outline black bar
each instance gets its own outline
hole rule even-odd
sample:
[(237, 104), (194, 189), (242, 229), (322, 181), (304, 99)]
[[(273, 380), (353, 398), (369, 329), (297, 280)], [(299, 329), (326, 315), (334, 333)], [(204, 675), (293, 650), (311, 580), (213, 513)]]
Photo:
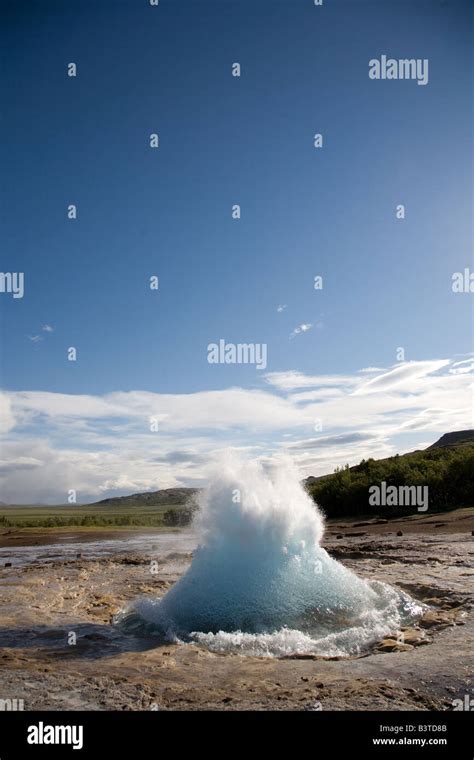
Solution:
[[(130, 754), (134, 759), (148, 755), (154, 759), (172, 753), (178, 757), (187, 748), (194, 756), (204, 754), (224, 756), (241, 752), (252, 755), (258, 744), (267, 752), (281, 750), (284, 746), (292, 748), (291, 756), (305, 753), (316, 760), (329, 751), (356, 753), (362, 757), (395, 757), (401, 754), (410, 758), (449, 758), (472, 760), (472, 716), (470, 712), (273, 712), (189, 712), (173, 711), (121, 712), (50, 712), (0, 712), (0, 760), (15, 760), (26, 755), (30, 757), (122, 757)], [(73, 749), (72, 744), (30, 744), (27, 738), (60, 738), (48, 726), (83, 727), (82, 748)], [(79, 745), (80, 733), (71, 734), (67, 738)], [(43, 732), (39, 737), (32, 728), (43, 724)]]

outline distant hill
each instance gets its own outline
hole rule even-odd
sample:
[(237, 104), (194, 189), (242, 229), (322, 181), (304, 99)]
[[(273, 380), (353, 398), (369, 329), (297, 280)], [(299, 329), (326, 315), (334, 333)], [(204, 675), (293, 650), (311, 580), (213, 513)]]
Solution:
[(474, 429), (469, 430), (459, 431), (444, 434), (441, 438), (429, 447), (429, 449), (469, 443), (474, 443)]
[(463, 506), (474, 506), (474, 430), (465, 430), (445, 434), (434, 444), (423, 450), (419, 450), (378, 460), (370, 458), (353, 467), (346, 466), (337, 469), (333, 474), (317, 477), (310, 477), (305, 480), (306, 489), (329, 517), (377, 514), (383, 514), (388, 517), (398, 514), (414, 512), (417, 508), (369, 507), (369, 487), (385, 482), (389, 486), (428, 486), (430, 511), (441, 511)]
[(87, 506), (131, 507), (136, 506), (176, 506), (185, 505), (192, 501), (200, 489), (192, 488), (178, 487), (148, 492), (137, 493), (125, 496), (107, 498), (91, 504)]

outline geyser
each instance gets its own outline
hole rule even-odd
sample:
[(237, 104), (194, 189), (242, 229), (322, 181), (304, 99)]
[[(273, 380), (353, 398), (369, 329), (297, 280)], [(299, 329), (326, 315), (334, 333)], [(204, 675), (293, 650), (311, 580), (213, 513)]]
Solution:
[(279, 459), (267, 467), (228, 454), (221, 460), (201, 498), (196, 524), (199, 534), (199, 544), (189, 569), (162, 599), (138, 599), (117, 616), (117, 623), (127, 630), (161, 635), (170, 640), (196, 641), (216, 651), (238, 651), (245, 654), (280, 655), (301, 652), (333, 656), (359, 653), (375, 641), (409, 623), (422, 614), (422, 607), (405, 594), (381, 582), (363, 580), (329, 556), (320, 544), (324, 529), (322, 515), (300, 483), (298, 473), (288, 461)]

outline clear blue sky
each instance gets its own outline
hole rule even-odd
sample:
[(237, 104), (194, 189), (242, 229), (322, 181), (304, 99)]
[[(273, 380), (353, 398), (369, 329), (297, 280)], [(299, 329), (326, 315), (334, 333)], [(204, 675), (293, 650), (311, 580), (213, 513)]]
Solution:
[[(3, 2), (2, 61), (3, 116), (0, 123), (2, 270), (25, 272), (25, 298), (0, 294), (2, 359), (0, 377), (3, 390), (93, 395), (135, 390), (175, 394), (263, 385), (255, 366), (209, 366), (206, 345), (217, 340), (268, 343), (268, 372), (296, 371), (310, 375), (354, 373), (363, 367), (391, 367), (397, 346), (404, 346), (407, 360), (433, 360), (472, 352), (472, 296), (451, 293), (451, 274), (471, 265), (472, 142), (472, 3), (459, 0), (327, 0), (318, 8), (309, 0), (163, 0), (154, 8), (145, 0), (44, 1)], [(429, 85), (409, 81), (374, 81), (368, 78), (368, 61), (384, 54), (397, 58), (429, 58)], [(161, 281), (158, 293), (149, 290), (148, 279), (156, 273)], [(304, 322), (315, 327), (290, 339), (291, 331)], [(66, 361), (67, 347), (77, 347), (78, 362)], [(160, 149), (149, 148), (149, 134), (159, 133)], [(313, 149), (314, 133), (323, 133), (324, 148)], [(77, 204), (78, 220), (66, 219), (70, 203)], [(405, 204), (406, 220), (395, 219), (395, 206)], [(242, 219), (231, 219), (232, 204), (241, 204)], [(231, 77), (231, 64), (240, 61), (242, 77)], [(313, 277), (323, 275), (324, 290), (314, 291)], [(67, 63), (77, 63), (77, 78), (67, 77)]]
[[(409, 359), (471, 350), (470, 299), (451, 294), (451, 273), (469, 265), (471, 155), (469, 2), (326, 2), (321, 9), (306, 2), (166, 2), (155, 8), (144, 2), (44, 2), (11, 4), (2, 41), (6, 108), (1, 127), (4, 188), (2, 199), (3, 271), (25, 271), (25, 299), (2, 298), (3, 386), (8, 388), (97, 393), (138, 388), (176, 392), (228, 385), (230, 370), (207, 365), (206, 345), (215, 340), (267, 342), (270, 371), (297, 365), (302, 372), (343, 371), (394, 360), (394, 346), (404, 345)], [(411, 81), (372, 82), (367, 75), (368, 59), (385, 54), (429, 59), (430, 81), (424, 88)], [(324, 326), (288, 343), (288, 335), (297, 324), (322, 319)], [(56, 328), (49, 340), (33, 347), (27, 336), (36, 334), (44, 322)], [(232, 366), (232, 382), (248, 382), (256, 370)], [(65, 348), (75, 345), (80, 355), (75, 367), (65, 361)], [(65, 215), (69, 202), (78, 204), (78, 219), (70, 222)], [(157, 152), (148, 147), (148, 134), (157, 131), (161, 141)], [(160, 293), (148, 291), (149, 275), (160, 276)], [(66, 64), (72, 60), (78, 64), (78, 78), (66, 77)], [(312, 148), (313, 133), (324, 133), (323, 150)], [(242, 204), (242, 220), (231, 220), (231, 204)], [(395, 204), (406, 204), (406, 220), (395, 220)], [(324, 275), (324, 291), (313, 290), (313, 275)], [(241, 79), (230, 77), (233, 61), (242, 63)], [(284, 313), (276, 314), (278, 303), (288, 304)]]

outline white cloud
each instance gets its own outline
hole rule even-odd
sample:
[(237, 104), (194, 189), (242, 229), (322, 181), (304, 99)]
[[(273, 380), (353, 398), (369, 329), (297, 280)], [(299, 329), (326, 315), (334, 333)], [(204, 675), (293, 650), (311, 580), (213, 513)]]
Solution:
[(413, 388), (413, 382), (437, 371), (449, 364), (449, 360), (440, 360), (438, 361), (419, 361), (405, 362), (371, 379), (359, 387), (355, 392), (359, 394), (369, 393), (388, 390), (396, 387), (400, 389), (404, 386), (408, 392), (412, 392)]
[(12, 410), (12, 406), (10, 398), (4, 393), (0, 392), (0, 435), (9, 432), (15, 425), (15, 418)]
[(357, 385), (357, 380), (354, 376), (342, 375), (313, 375), (309, 376), (297, 371), (288, 371), (284, 372), (279, 372), (267, 373), (264, 377), (266, 382), (281, 390), (288, 391), (308, 387), (314, 388), (326, 386), (338, 386)]
[(452, 374), (465, 374), (474, 372), (474, 358), (469, 358), (471, 359), (464, 360), (457, 362), (453, 363), (449, 371)]
[[(80, 500), (95, 500), (118, 492), (125, 493), (199, 482), (205, 477), (206, 463), (212, 461), (219, 449), (229, 447), (251, 450), (254, 457), (268, 457), (281, 448), (289, 451), (304, 474), (323, 474), (346, 462), (353, 464), (369, 456), (379, 457), (418, 447), (446, 432), (473, 427), (472, 416), (473, 375), (451, 371), (468, 366), (464, 363), (438, 360), (413, 362), (346, 375), (308, 375), (294, 371), (267, 373), (265, 390), (233, 388), (185, 394), (162, 394), (143, 391), (114, 392), (98, 396), (26, 391), (0, 393), (0, 417), (2, 428), (0, 483), (2, 500), (15, 502), (64, 501), (70, 488), (77, 488)], [(160, 419), (158, 432), (150, 432), (150, 416)]]
[(295, 425), (299, 418), (302, 423), (305, 415), (298, 412), (290, 401), (261, 390), (244, 390), (237, 387), (222, 391), (209, 391), (178, 395), (153, 393), (144, 391), (114, 392), (103, 396), (75, 395), (28, 391), (6, 394), (10, 400), (14, 411), (23, 422), (32, 421), (39, 416), (57, 420), (65, 419), (74, 420), (126, 418), (135, 424), (137, 429), (148, 430), (150, 417), (157, 417), (161, 420), (160, 428), (167, 432), (195, 429), (210, 429), (214, 430), (236, 428), (274, 429), (279, 426)]

